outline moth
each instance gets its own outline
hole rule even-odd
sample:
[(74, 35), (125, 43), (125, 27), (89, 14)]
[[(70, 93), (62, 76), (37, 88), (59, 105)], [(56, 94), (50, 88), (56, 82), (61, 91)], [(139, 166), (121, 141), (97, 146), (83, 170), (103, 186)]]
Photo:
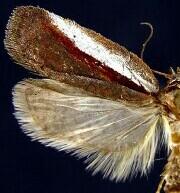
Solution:
[(168, 162), (165, 167), (157, 193), (160, 192), (162, 185), (165, 193), (180, 193), (180, 70), (178, 66), (177, 71), (171, 70), (171, 73), (164, 75), (167, 79), (167, 84), (163, 89), (159, 89), (159, 84), (153, 72), (144, 61), (135, 54), (97, 33), (89, 29), (82, 27), (73, 21), (65, 19), (39, 7), (27, 6), (21, 6), (14, 10), (8, 22), (4, 43), (9, 54), (15, 62), (29, 70), (38, 74), (42, 79), (27, 79), (20, 82), (13, 88), (13, 102), (15, 109), (15, 115), (24, 132), (33, 139), (39, 141), (44, 144), (55, 148), (60, 151), (65, 151), (81, 158), (86, 158), (87, 168), (92, 170), (94, 174), (100, 171), (104, 176), (116, 181), (125, 180), (139, 173), (143, 175), (149, 171), (154, 161), (156, 150), (161, 144), (165, 144), (170, 152)]

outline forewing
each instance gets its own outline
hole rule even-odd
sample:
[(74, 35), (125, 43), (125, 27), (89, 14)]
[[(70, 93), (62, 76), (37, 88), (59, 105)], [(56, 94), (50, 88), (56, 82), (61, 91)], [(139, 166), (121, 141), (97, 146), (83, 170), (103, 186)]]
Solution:
[[(123, 47), (107, 39), (101, 35), (91, 30), (80, 26), (73, 21), (65, 19), (38, 7), (27, 6), (23, 7), (19, 7), (15, 9), (8, 23), (6, 32), (5, 45), (9, 53), (17, 63), (19, 63), (25, 67), (40, 74), (57, 80), (61, 73), (65, 73), (114, 82), (116, 82), (131, 88), (138, 90), (145, 90), (149, 92), (158, 92), (158, 83), (151, 70), (145, 63), (134, 54), (130, 52)], [(53, 76), (54, 72), (59, 73), (57, 76)]]
[(64, 150), (68, 152), (72, 152), (80, 157), (87, 157), (88, 168), (92, 168), (95, 172), (102, 171), (104, 175), (117, 180), (125, 179), (129, 176), (139, 171), (143, 174), (149, 169), (154, 159), (159, 133), (157, 126), (160, 116), (159, 108), (150, 103), (142, 107), (135, 106), (121, 101), (113, 101), (93, 96), (89, 96), (87, 92), (81, 89), (75, 88), (63, 83), (48, 79), (36, 80), (30, 79), (21, 82), (14, 87), (13, 97), (15, 110), (15, 115), (22, 126), (24, 132), (34, 139), (39, 141), (46, 145), (51, 146), (59, 150)]

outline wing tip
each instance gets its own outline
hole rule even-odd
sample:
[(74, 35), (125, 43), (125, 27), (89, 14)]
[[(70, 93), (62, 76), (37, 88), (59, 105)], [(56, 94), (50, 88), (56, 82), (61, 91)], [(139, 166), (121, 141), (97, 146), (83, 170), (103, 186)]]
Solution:
[[(8, 53), (15, 62), (25, 67), (28, 64), (29, 58), (26, 58), (25, 53), (26, 47), (28, 47), (27, 36), (31, 37), (30, 36), (30, 33), (32, 33), (29, 24), (33, 24), (30, 21), (33, 17), (34, 15), (34, 19), (37, 15), (41, 15), (46, 14), (46, 10), (43, 9), (38, 7), (32, 6), (18, 6), (12, 11), (11, 15), (8, 20), (8, 22), (6, 26), (4, 41), (4, 46)], [(28, 24), (27, 21), (29, 21), (30, 22)]]

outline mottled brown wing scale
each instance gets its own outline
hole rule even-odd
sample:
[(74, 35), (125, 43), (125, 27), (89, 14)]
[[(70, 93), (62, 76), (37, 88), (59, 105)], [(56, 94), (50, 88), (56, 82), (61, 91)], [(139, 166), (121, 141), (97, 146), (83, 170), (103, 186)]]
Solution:
[[(103, 79), (98, 71), (98, 74), (94, 68), (93, 70), (83, 62), (79, 59), (85, 57), (80, 55), (80, 51), (74, 48), (72, 44), (60, 31), (58, 33), (56, 28), (50, 24), (50, 19), (47, 14), (43, 9), (38, 9), (30, 8), (26, 13), (26, 8), (20, 10), (13, 15), (12, 21), (13, 22), (9, 23), (7, 36), (6, 38), (7, 42), (6, 43), (8, 49), (9, 47), (9, 52), (15, 60), (22, 64), (26, 63), (26, 67), (39, 73), (44, 75), (46, 70), (43, 69), (50, 69), (57, 72), (80, 75), (81, 76), (87, 76), (96, 78)], [(16, 50), (11, 50), (13, 44), (17, 44)], [(92, 58), (91, 63), (99, 62)], [(72, 55), (76, 55), (76, 60), (72, 59)], [(90, 58), (88, 58), (88, 63), (90, 62)], [(105, 79), (109, 79), (107, 76)]]
[[(59, 35), (56, 28), (49, 24), (48, 17), (43, 9), (36, 9), (32, 8), (25, 13), (25, 8), (20, 10), (13, 15), (9, 24), (5, 43), (8, 50), (13, 59), (28, 69), (39, 73), (39, 74), (64, 83), (67, 83), (73, 86), (85, 89), (94, 95), (115, 100), (121, 99), (129, 101), (138, 101), (143, 103), (144, 100), (151, 100), (151, 96), (138, 92), (116, 83), (109, 80), (112, 75), (101, 67), (96, 65), (92, 68), (92, 64), (99, 62), (82, 52), (72, 46), (72, 43), (63, 34)], [(85, 62), (85, 60), (88, 56), (88, 60), (88, 66)], [(86, 55), (85, 59), (83, 59), (84, 55)], [(81, 58), (77, 60), (77, 57)], [(72, 55), (76, 57), (75, 59)], [(63, 45), (66, 44), (66, 47)]]
[[(124, 76), (116, 72), (107, 66), (104, 65), (93, 57), (88, 55), (80, 50), (74, 46), (73, 42), (68, 39), (60, 30), (50, 22), (50, 18), (45, 10), (32, 7), (22, 7), (15, 10), (12, 17), (11, 17), (6, 35), (5, 45), (13, 59), (25, 67), (40, 74), (44, 76), (49, 76), (48, 72), (67, 73), (71, 75), (76, 75), (113, 82), (116, 82), (133, 89), (138, 91), (145, 92), (145, 90)], [(117, 52), (124, 57), (127, 61), (129, 65), (141, 72), (142, 76), (150, 76), (149, 81), (151, 82), (154, 78), (150, 69), (147, 65), (144, 64), (142, 60), (138, 58), (135, 54), (128, 52), (125, 48), (118, 45), (89, 29), (83, 28), (87, 34), (94, 37), (99, 43), (104, 45), (113, 52)]]

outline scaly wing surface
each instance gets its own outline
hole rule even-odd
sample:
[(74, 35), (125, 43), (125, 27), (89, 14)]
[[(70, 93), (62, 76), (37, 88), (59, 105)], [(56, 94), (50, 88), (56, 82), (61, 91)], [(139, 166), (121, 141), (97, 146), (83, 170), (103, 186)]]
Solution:
[(62, 81), (62, 74), (65, 73), (70, 75), (83, 76), (91, 78), (113, 82), (115, 82), (133, 89), (155, 93), (159, 91), (158, 83), (151, 70), (143, 61), (134, 54), (130, 52), (125, 48), (95, 32), (89, 29), (82, 27), (73, 21), (63, 18), (38, 7), (28, 6), (22, 6), (15, 9), (8, 23), (7, 28), (5, 41), (5, 46), (8, 52), (17, 63), (31, 70), (49, 78)]

